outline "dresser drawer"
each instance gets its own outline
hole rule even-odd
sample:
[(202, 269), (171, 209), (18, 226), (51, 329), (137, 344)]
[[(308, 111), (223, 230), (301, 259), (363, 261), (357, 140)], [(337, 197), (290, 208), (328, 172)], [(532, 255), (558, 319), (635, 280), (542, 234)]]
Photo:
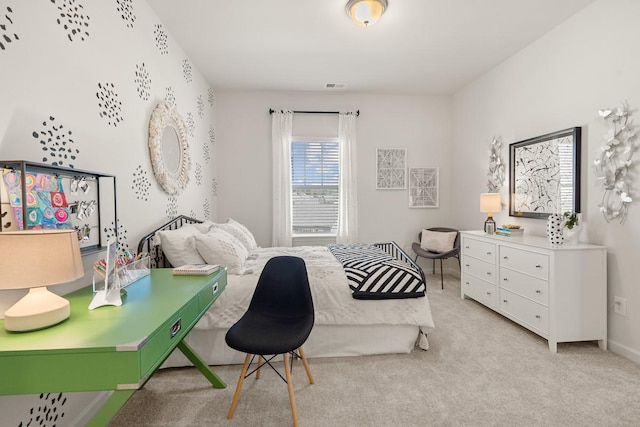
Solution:
[(496, 267), (494, 264), (484, 261), (466, 256), (465, 256), (463, 260), (463, 267), (464, 272), (475, 276), (488, 282), (495, 284), (496, 282)]
[(492, 243), (486, 242), (465, 237), (463, 240), (463, 245), (462, 249), (464, 254), (483, 260), (488, 262), (495, 263), (496, 245)]
[(156, 367), (177, 345), (184, 336), (189, 327), (198, 317), (200, 313), (198, 306), (198, 298), (193, 298), (185, 307), (174, 315), (168, 320), (150, 336), (148, 340), (141, 349), (140, 364), (141, 374), (143, 377), (148, 374), (151, 374), (150, 370)]
[(528, 298), (545, 306), (549, 306), (549, 285), (548, 281), (505, 268), (500, 268), (499, 286), (512, 292)]
[(464, 275), (463, 280), (463, 293), (468, 296), (489, 307), (495, 310), (497, 307), (497, 289), (494, 284), (470, 275)]
[(547, 255), (514, 248), (505, 246), (501, 246), (499, 259), (500, 267), (504, 267), (534, 276), (548, 281), (549, 273), (549, 259)]
[(501, 287), (499, 300), (501, 311), (515, 319), (526, 326), (536, 329), (544, 334), (548, 334), (549, 330), (549, 308), (544, 306), (519, 295), (513, 293)]

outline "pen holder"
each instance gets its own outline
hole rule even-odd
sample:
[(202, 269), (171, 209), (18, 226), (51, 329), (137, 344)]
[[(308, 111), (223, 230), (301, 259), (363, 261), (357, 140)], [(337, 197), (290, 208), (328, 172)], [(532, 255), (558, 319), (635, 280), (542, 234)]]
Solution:
[[(148, 256), (133, 262), (117, 268), (114, 277), (115, 285), (113, 288), (122, 289), (128, 286), (138, 280), (149, 275), (150, 273), (150, 257)], [(104, 276), (94, 270), (93, 277), (93, 292), (104, 290)]]

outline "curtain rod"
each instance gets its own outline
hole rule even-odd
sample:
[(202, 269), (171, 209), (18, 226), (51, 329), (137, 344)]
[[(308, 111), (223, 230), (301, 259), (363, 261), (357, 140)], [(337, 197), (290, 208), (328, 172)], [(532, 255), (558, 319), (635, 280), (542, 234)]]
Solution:
[[(291, 111), (295, 114), (340, 114), (340, 112), (338, 111)], [(279, 110), (269, 109), (269, 114), (272, 114)], [(358, 109), (355, 113), (356, 116), (359, 116), (359, 111)]]

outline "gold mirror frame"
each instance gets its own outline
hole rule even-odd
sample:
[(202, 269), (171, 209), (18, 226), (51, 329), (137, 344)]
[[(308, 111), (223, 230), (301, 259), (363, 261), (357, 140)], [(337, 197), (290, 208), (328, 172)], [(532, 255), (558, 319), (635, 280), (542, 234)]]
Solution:
[[(189, 181), (189, 177), (191, 164), (186, 128), (183, 120), (181, 116), (174, 105), (168, 102), (162, 102), (156, 106), (151, 116), (149, 126), (149, 149), (154, 176), (164, 191), (171, 195), (178, 195), (185, 189)], [(163, 153), (163, 135), (168, 127), (173, 129), (178, 137), (179, 150), (179, 156), (178, 167), (174, 172), (167, 169)]]

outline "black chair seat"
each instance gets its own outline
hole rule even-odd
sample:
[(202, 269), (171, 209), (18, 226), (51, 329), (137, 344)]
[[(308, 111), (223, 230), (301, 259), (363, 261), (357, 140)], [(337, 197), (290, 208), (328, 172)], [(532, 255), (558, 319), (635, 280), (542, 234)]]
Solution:
[(313, 317), (305, 316), (297, 318), (281, 318), (248, 311), (240, 320), (229, 329), (226, 336), (226, 342), (233, 349), (246, 353), (264, 355), (282, 354), (296, 350), (304, 344), (313, 328)]

